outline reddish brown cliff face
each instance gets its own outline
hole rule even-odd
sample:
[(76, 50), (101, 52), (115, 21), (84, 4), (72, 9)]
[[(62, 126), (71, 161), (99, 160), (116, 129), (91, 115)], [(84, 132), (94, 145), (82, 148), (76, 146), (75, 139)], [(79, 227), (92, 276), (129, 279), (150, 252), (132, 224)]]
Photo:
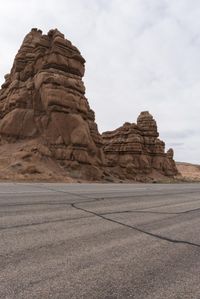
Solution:
[[(99, 180), (107, 178), (116, 179), (139, 179), (143, 176), (148, 176), (154, 169), (166, 176), (173, 176), (177, 173), (173, 157), (173, 151), (169, 150), (165, 155), (164, 150), (164, 143), (158, 139), (156, 122), (148, 112), (142, 112), (138, 118), (137, 124), (126, 123), (120, 128), (112, 132), (103, 133), (103, 137), (99, 134), (95, 120), (94, 112), (90, 109), (89, 104), (85, 96), (85, 89), (82, 79), (84, 72), (84, 59), (77, 48), (72, 45), (57, 29), (49, 31), (47, 35), (43, 35), (41, 30), (32, 29), (30, 33), (26, 36), (15, 58), (10, 74), (5, 76), (5, 82), (0, 90), (0, 154), (6, 156), (4, 164), (0, 165), (0, 178), (4, 178), (4, 171), (15, 172), (16, 178), (20, 175), (24, 178), (39, 174), (41, 178), (48, 178), (47, 171), (54, 178), (65, 176), (89, 180)], [(49, 168), (50, 172), (45, 169)]]
[(165, 176), (173, 176), (177, 174), (177, 171), (175, 163), (173, 159), (173, 151), (171, 148), (166, 154), (164, 150), (166, 144), (157, 137), (159, 136), (156, 123), (152, 116), (149, 112), (145, 111), (138, 116), (137, 124), (126, 123), (121, 127), (113, 131), (103, 133), (104, 146), (104, 150), (107, 160), (112, 172), (117, 173), (123, 178), (127, 178), (132, 179), (146, 175), (147, 177), (155, 171)]
[(94, 121), (94, 113), (90, 108), (87, 100), (85, 96), (85, 88), (82, 79), (84, 72), (84, 65), (85, 61), (76, 47), (75, 47), (57, 30), (50, 30), (47, 35), (42, 35), (42, 30), (32, 29), (30, 33), (26, 36), (15, 58), (11, 73), (5, 76), (5, 81), (0, 92), (0, 129), (1, 139), (5, 141), (12, 142), (26, 139), (28, 140), (33, 139), (37, 140), (37, 150), (42, 154), (59, 160), (72, 161), (76, 161), (76, 163), (98, 166), (104, 164), (104, 156), (102, 150), (102, 139), (98, 131), (97, 126)]

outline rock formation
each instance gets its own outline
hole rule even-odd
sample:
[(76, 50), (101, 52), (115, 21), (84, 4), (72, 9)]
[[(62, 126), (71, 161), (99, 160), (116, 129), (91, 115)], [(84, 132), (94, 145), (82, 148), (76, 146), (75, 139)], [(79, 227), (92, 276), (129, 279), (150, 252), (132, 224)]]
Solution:
[(5, 178), (6, 170), (9, 178), (9, 171), (16, 174), (13, 178), (31, 179), (33, 176), (46, 179), (54, 173), (52, 178), (71, 177), (89, 180), (101, 180), (105, 178), (131, 180), (140, 179), (147, 176), (155, 170), (164, 175), (169, 176), (175, 175), (177, 171), (173, 159), (173, 151), (164, 152), (164, 143), (158, 139), (156, 122), (148, 112), (142, 112), (138, 118), (137, 124), (126, 123), (120, 128), (112, 132), (105, 132), (102, 137), (99, 133), (96, 125), (94, 112), (90, 108), (85, 95), (85, 89), (82, 79), (84, 72), (84, 59), (77, 48), (70, 43), (57, 29), (49, 31), (47, 35), (43, 35), (41, 30), (32, 29), (30, 33), (26, 36), (15, 58), (10, 74), (5, 76), (5, 82), (0, 90), (0, 150), (2, 165), (0, 163), (0, 178)]
[[(5, 76), (5, 81), (0, 92), (0, 135), (3, 142), (15, 143), (21, 140), (35, 140), (35, 151), (37, 151), (42, 155), (65, 161), (65, 166), (79, 169), (79, 165), (90, 165), (98, 167), (105, 163), (102, 148), (102, 139), (98, 131), (95, 121), (94, 113), (90, 108), (87, 100), (85, 96), (85, 88), (82, 79), (84, 72), (84, 65), (85, 61), (76, 47), (71, 44), (57, 29), (49, 31), (47, 35), (43, 35), (41, 30), (36, 29), (32, 29), (30, 33), (26, 36), (15, 58), (10, 74)], [(96, 171), (91, 174), (95, 176)]]
[(165, 154), (165, 143), (158, 138), (159, 134), (157, 130), (157, 126), (156, 122), (148, 111), (143, 111), (139, 116), (137, 120), (137, 124), (126, 123), (121, 127), (113, 131), (103, 133), (104, 147), (104, 151), (110, 168), (112, 172), (119, 175), (122, 179), (127, 178), (132, 179), (150, 175), (155, 171), (165, 176), (173, 176), (177, 174), (177, 171), (175, 163), (173, 159), (173, 150), (169, 149)]

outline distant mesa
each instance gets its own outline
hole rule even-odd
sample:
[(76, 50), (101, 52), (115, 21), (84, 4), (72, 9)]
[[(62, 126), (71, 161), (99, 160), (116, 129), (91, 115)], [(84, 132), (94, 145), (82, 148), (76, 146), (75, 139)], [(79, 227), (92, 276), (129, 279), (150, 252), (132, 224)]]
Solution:
[[(5, 75), (5, 81), (0, 90), (0, 136), (1, 140), (0, 151), (1, 156), (10, 153), (10, 159), (4, 159), (4, 167), (0, 178), (15, 179), (60, 179), (76, 179), (93, 181), (110, 180), (144, 180), (153, 177), (154, 173), (169, 177), (175, 176), (177, 171), (173, 157), (172, 148), (165, 154), (164, 143), (158, 139), (157, 125), (152, 116), (146, 111), (141, 113), (136, 124), (126, 123), (121, 127), (111, 132), (99, 133), (95, 120), (95, 114), (90, 108), (88, 101), (85, 96), (85, 88), (82, 79), (85, 69), (85, 61), (78, 49), (56, 29), (49, 31), (47, 35), (43, 35), (41, 30), (34, 28), (26, 36), (15, 58), (10, 74)], [(12, 167), (17, 160), (19, 167)], [(30, 172), (35, 167), (38, 171)], [(30, 158), (24, 158), (27, 154)]]

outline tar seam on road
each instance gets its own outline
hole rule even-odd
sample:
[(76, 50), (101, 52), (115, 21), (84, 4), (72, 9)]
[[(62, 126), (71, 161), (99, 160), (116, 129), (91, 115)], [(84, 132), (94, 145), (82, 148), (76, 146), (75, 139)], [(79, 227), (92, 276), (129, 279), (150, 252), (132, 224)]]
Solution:
[(93, 216), (77, 217), (71, 218), (55, 219), (49, 220), (41, 222), (37, 222), (33, 223), (22, 224), (11, 226), (5, 227), (7, 226), (3, 227), (0, 227), (0, 231), (2, 230), (6, 230), (20, 228), (26, 228), (26, 227), (42, 225), (47, 224), (59, 222), (65, 222), (77, 220), (84, 219), (92, 218), (94, 215)]
[[(74, 195), (82, 199), (92, 199), (89, 196), (76, 193), (77, 192), (71, 192), (63, 190), (58, 190), (51, 188), (43, 186), (37, 186), (37, 188), (43, 189), (60, 193), (66, 193), (64, 194)], [(197, 190), (193, 191), (187, 190), (184, 192), (173, 192), (165, 194), (159, 193), (160, 192), (156, 193), (150, 195), (152, 197), (160, 196), (173, 195), (182, 195), (188, 193), (190, 194), (197, 193)], [(143, 197), (147, 195), (148, 195), (149, 197), (149, 193), (145, 194), (133, 194), (126, 196), (125, 197), (126, 198), (139, 197)], [(115, 195), (116, 196), (105, 197), (101, 199), (106, 199), (121, 198), (121, 195), (117, 196)], [(93, 198), (94, 200), (99, 199), (97, 198)], [(124, 195), (123, 197), (124, 199)], [(186, 192), (187, 191), (189, 192)]]
[[(87, 200), (80, 201), (74, 202), (45, 202), (29, 203), (7, 204), (0, 205), (0, 207), (3, 206), (24, 206), (38, 205), (42, 204), (43, 205), (60, 205), (60, 204), (72, 206), (73, 207), (86, 212), (86, 211), (94, 216), (97, 216), (108, 220), (109, 221), (113, 221), (109, 218), (105, 217), (105, 215), (117, 214), (130, 213), (143, 213), (158, 214), (175, 215), (179, 216), (187, 213), (194, 212), (198, 210), (200, 210), (200, 208), (193, 209), (181, 212), (168, 212), (150, 211), (146, 211), (147, 209), (161, 207), (172, 205), (170, 204), (161, 205), (157, 205), (142, 209), (129, 210), (121, 211), (117, 211), (99, 214), (88, 210), (76, 207), (75, 204), (80, 204), (89, 203), (112, 199), (113, 200), (114, 199), (109, 197), (95, 198), (83, 197), (83, 199), (89, 199)], [(58, 219), (40, 222), (30, 223), (12, 226), (6, 227), (0, 227), (0, 231), (3, 230), (19, 228), (27, 227), (46, 224), (49, 223), (57, 222), (61, 222), (77, 220), (83, 218), (89, 218), (87, 217), (79, 217), (75, 218), (72, 218)], [(119, 222), (119, 224), (123, 225), (124, 224)], [(73, 194), (74, 195), (79, 195), (74, 193)], [(62, 192), (64, 193), (68, 193), (68, 192)], [(186, 202), (184, 201), (185, 202), (180, 202), (182, 203)], [(72, 193), (69, 193), (71, 195)], [(194, 200), (197, 201), (199, 200)]]
[[(25, 224), (21, 224), (12, 226), (4, 227), (0, 227), (0, 231), (2, 230), (6, 230), (19, 228), (23, 228), (33, 226), (41, 225), (59, 222), (64, 222), (76, 220), (91, 218), (97, 215), (95, 214), (92, 215), (94, 216), (80, 217), (68, 218), (58, 219), (54, 219), (41, 222), (29, 223)], [(200, 210), (200, 208), (196, 208), (198, 209), (194, 209), (176, 213), (152, 211), (134, 210), (116, 211), (98, 214), (100, 216), (111, 215), (127, 213), (143, 213), (152, 214), (169, 215), (173, 215), (180, 216), (188, 213), (193, 212)], [(90, 202), (92, 201), (81, 201), (83, 202), (70, 203), (64, 204), (72, 206), (76, 204), (81, 204)], [(91, 202), (97, 201), (99, 200), (94, 200)], [(173, 217), (169, 217), (170, 219)]]
[[(196, 208), (196, 209), (187, 210), (182, 212), (168, 212), (152, 211), (148, 211), (141, 209), (139, 210), (135, 209), (137, 210), (132, 210), (118, 211), (110, 212), (99, 214), (100, 215), (108, 215), (113, 214), (130, 213), (143, 213), (152, 214), (169, 215), (180, 215), (189, 213), (199, 211), (200, 209), (200, 208)], [(150, 208), (152, 208), (151, 206)]]
[(152, 237), (166, 241), (172, 243), (182, 244), (187, 245), (194, 246), (200, 248), (200, 244), (197, 244), (192, 242), (180, 240), (173, 239), (156, 234), (143, 230), (137, 227), (126, 224), (119, 221), (108, 218), (102, 215), (92, 211), (76, 206), (75, 202), (70, 205), (75, 209), (84, 211), (84, 212), (92, 214), (107, 221), (109, 221), (134, 230), (144, 234), (148, 235)]
[[(109, 197), (91, 198), (86, 196), (82, 197), (79, 194), (66, 192), (64, 191), (59, 191), (57, 192), (65, 193), (69, 193), (69, 195), (76, 195), (82, 199), (88, 199), (80, 202), (79, 201), (75, 202), (68, 202), (64, 201), (60, 202), (50, 201), (44, 201), (40, 202), (28, 203), (24, 202), (18, 203), (12, 204), (14, 203), (6, 203), (0, 204), (0, 207), (5, 207), (26, 206), (45, 205), (59, 205), (61, 204), (66, 205), (70, 205), (73, 203), (79, 204), (82, 203), (87, 203), (105, 200), (114, 200), (114, 199), (118, 200), (122, 198), (122, 196), (114, 197)], [(168, 203), (168, 204), (157, 205), (151, 206), (147, 208), (139, 209), (135, 209), (135, 211), (140, 211), (140, 210), (144, 211), (148, 209), (153, 208), (164, 207), (172, 205)], [(138, 195), (134, 195), (130, 196), (123, 196), (123, 198), (126, 198), (145, 197), (145, 194), (144, 196)], [(193, 203), (196, 202), (200, 201), (200, 199), (194, 199), (196, 200), (191, 200), (190, 203), (193, 202)], [(179, 204), (185, 203), (188, 201), (186, 200), (184, 201), (179, 202)], [(154, 194), (152, 195), (149, 196), (152, 197), (156, 195)], [(47, 189), (50, 190), (51, 190), (51, 189)], [(52, 189), (53, 192), (54, 190)]]
[[(16, 204), (10, 203), (10, 204), (8, 203), (0, 204), (0, 207), (6, 207), (29, 206), (46, 205), (62, 205), (60, 204), (66, 205), (70, 205), (73, 203), (64, 201), (60, 202), (51, 201), (47, 202), (49, 201), (44, 201), (42, 202), (26, 203), (14, 203)], [(99, 201), (107, 199), (108, 198), (97, 198), (93, 199), (90, 199), (84, 200), (80, 202), (81, 201), (74, 202), (77, 203), (88, 203), (96, 201)]]

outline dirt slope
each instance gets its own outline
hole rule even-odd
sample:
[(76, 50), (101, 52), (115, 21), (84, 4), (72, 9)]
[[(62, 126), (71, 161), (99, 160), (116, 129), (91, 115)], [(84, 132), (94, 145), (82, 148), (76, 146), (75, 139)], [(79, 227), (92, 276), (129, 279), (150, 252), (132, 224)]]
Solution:
[(178, 170), (185, 180), (192, 181), (200, 181), (200, 165), (196, 164), (192, 164), (184, 162), (176, 162), (176, 165)]

